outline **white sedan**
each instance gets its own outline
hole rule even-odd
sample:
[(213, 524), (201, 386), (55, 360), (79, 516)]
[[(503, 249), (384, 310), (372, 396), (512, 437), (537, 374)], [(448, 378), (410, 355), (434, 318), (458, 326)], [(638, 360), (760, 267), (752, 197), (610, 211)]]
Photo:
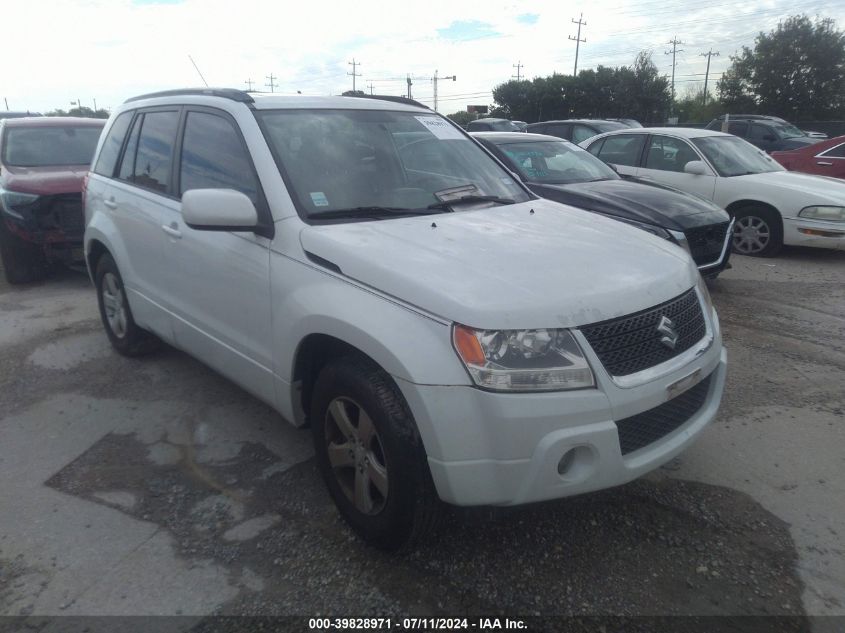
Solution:
[(774, 256), (783, 244), (845, 249), (845, 182), (836, 179), (787, 171), (767, 154), (736, 136), (706, 129), (678, 128), (642, 128), (621, 130), (597, 135), (581, 143), (584, 148), (616, 168), (621, 175), (658, 182), (713, 201), (736, 218), (733, 243), (735, 252), (747, 255)]

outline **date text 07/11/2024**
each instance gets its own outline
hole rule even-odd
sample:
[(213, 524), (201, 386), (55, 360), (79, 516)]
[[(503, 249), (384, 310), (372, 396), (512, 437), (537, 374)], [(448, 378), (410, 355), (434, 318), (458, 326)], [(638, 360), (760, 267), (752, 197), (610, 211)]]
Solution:
[(404, 618), (400, 619), (384, 618), (309, 618), (309, 630), (319, 631), (342, 630), (390, 630), (394, 629), (426, 631), (437, 630), (526, 630), (527, 626), (523, 620), (503, 618), (433, 618)]

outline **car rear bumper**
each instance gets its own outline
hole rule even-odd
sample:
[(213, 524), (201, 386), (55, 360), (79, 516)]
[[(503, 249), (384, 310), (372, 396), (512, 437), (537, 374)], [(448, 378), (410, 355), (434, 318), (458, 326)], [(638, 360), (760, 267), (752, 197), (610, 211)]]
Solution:
[(823, 221), (800, 218), (783, 218), (784, 232), (784, 244), (793, 245), (845, 250), (845, 225), (841, 222)]

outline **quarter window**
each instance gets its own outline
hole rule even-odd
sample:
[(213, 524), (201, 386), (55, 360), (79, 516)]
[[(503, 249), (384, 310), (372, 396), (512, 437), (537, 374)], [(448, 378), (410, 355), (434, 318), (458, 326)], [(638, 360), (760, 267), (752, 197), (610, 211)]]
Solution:
[(169, 185), (172, 162), (173, 146), (179, 119), (179, 113), (175, 111), (167, 112), (151, 112), (145, 114), (139, 138), (134, 170), (133, 180), (137, 185), (157, 191), (166, 192)]
[(233, 189), (246, 194), (256, 205), (258, 200), (258, 183), (250, 161), (240, 138), (232, 124), (224, 118), (216, 115), (200, 112), (190, 112), (187, 117), (181, 156), (180, 173), (180, 196), (190, 189), (209, 188)]
[(625, 134), (606, 137), (604, 144), (599, 152), (598, 156), (607, 163), (636, 167), (640, 163), (640, 158), (645, 141), (645, 135), (637, 134)]
[(134, 180), (134, 169), (138, 143), (138, 139), (144, 116), (143, 114), (137, 117), (130, 133), (129, 139), (126, 146), (118, 175), (119, 179), (131, 182)]
[(117, 117), (109, 130), (100, 152), (94, 171), (96, 173), (104, 176), (111, 177), (114, 175), (117, 161), (127, 132), (132, 119), (132, 112), (124, 112)]

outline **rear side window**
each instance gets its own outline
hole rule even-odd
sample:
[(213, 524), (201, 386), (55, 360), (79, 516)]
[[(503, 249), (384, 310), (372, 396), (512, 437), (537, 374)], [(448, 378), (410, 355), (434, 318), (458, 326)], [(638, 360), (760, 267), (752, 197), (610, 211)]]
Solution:
[(591, 128), (580, 124), (573, 125), (572, 138), (572, 143), (578, 144), (596, 135), (598, 133)]
[(606, 138), (604, 144), (599, 152), (598, 157), (608, 163), (629, 166), (638, 166), (645, 140), (645, 135), (632, 135), (625, 134), (616, 136), (610, 136)]
[(117, 117), (111, 127), (104, 142), (94, 169), (95, 173), (105, 176), (110, 177), (114, 175), (117, 161), (127, 132), (132, 119), (132, 112), (124, 112)]
[(258, 204), (258, 182), (251, 163), (240, 138), (231, 122), (221, 116), (200, 112), (190, 112), (187, 117), (181, 156), (180, 175), (180, 195), (191, 189), (208, 188), (221, 188), (238, 190), (251, 198), (254, 204)]
[[(741, 137), (746, 137), (748, 130), (748, 122), (728, 122), (728, 133)], [(720, 126), (714, 129), (721, 129)]]
[[(756, 123), (751, 125), (751, 133), (749, 138), (753, 140), (771, 140), (775, 135), (774, 130), (766, 126), (761, 125)], [(771, 137), (768, 139), (765, 137)]]
[(841, 144), (824, 152), (821, 156), (827, 157), (838, 158), (845, 158), (845, 144)]
[(161, 192), (166, 192), (169, 186), (173, 155), (173, 149), (179, 118), (179, 113), (174, 111), (166, 112), (149, 112), (145, 114), (138, 141), (138, 146), (135, 161), (133, 180), (137, 185)]

